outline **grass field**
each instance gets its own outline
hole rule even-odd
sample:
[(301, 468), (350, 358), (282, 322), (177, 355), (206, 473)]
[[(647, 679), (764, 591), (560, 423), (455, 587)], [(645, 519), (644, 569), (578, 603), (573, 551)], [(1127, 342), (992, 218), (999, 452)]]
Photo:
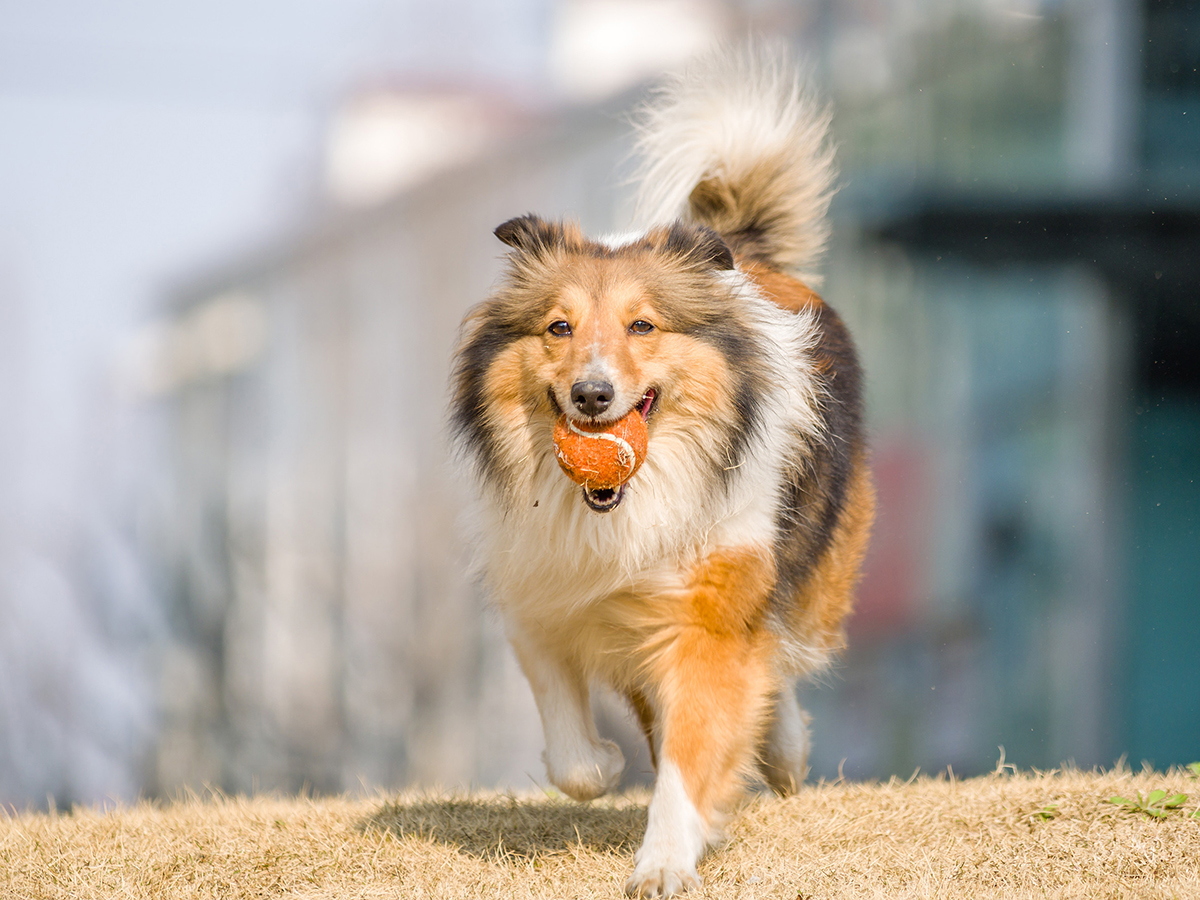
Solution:
[[(618, 898), (645, 825), (646, 793), (634, 793), (584, 805), (547, 795), (409, 793), (365, 798), (205, 797), (101, 811), (80, 808), (68, 814), (21, 813), (0, 818), (0, 897), (7, 898), (403, 898)], [(753, 794), (731, 818), (727, 845), (710, 853), (699, 867), (706, 885), (689, 897), (830, 900), (837, 898), (1200, 898), (1200, 781), (1185, 771), (1001, 774), (961, 781), (944, 776), (883, 784), (836, 783), (808, 786), (789, 800)], [(1155, 790), (1188, 795), (1171, 809), (1161, 801), (1147, 811), (1108, 802), (1114, 794), (1145, 805)]]

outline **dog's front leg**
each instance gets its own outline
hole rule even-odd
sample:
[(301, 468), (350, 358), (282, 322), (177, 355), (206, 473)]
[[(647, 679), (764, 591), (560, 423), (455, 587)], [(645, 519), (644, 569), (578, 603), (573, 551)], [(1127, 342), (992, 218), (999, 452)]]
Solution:
[(772, 580), (770, 564), (756, 553), (714, 555), (700, 566), (672, 617), (676, 621), (662, 628), (651, 641), (646, 694), (652, 708), (659, 763), (644, 842), (635, 855), (635, 869), (625, 888), (634, 897), (670, 896), (701, 883), (695, 866), (706, 847), (719, 838), (722, 812), (739, 791), (741, 775), (749, 769), (777, 687), (772, 662), (776, 639), (764, 628), (762, 617)]
[(577, 666), (521, 636), (512, 636), (512, 643), (522, 668), (531, 685), (542, 721), (546, 746), (544, 757), (550, 781), (566, 794), (579, 801), (590, 800), (607, 792), (615, 786), (624, 767), (624, 758), (617, 744), (599, 737), (590, 707), (587, 681)]

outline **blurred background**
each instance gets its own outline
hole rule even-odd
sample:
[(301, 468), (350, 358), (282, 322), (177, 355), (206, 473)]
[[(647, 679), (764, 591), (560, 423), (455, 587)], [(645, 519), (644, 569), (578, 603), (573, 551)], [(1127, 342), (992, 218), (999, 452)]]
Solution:
[[(1178, 764), (1200, 754), (1200, 0), (389, 0), (150, 3), (0, 0), (0, 802), (17, 808), (173, 795), (184, 787), (337, 791), (419, 784), (529, 787), (544, 783), (540, 728), (530, 694), (477, 587), (467, 580), (455, 522), (467, 497), (445, 458), (448, 359), (462, 313), (485, 297), (500, 268), (494, 225), (528, 211), (577, 217), (593, 233), (623, 227), (630, 213), (628, 112), (656, 77), (717, 41), (761, 33), (793, 45), (834, 107), (843, 176), (823, 293), (854, 327), (864, 359), (881, 514), (846, 655), (803, 699), (814, 716), (813, 777), (872, 778), (952, 767), (957, 775), (991, 770), (1002, 753), (1017, 766)], [(630, 781), (648, 778), (650, 763), (620, 705), (598, 698), (603, 728), (626, 744)]]

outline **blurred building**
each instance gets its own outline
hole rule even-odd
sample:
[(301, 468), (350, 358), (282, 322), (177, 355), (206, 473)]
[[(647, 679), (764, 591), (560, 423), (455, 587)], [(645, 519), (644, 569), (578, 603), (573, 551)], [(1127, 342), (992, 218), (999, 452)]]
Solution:
[[(875, 632), (852, 642), (843, 684), (816, 699), (836, 712), (847, 700), (862, 707), (840, 740), (819, 746), (819, 770), (847, 756), (847, 772), (880, 773), (923, 765), (977, 772), (1002, 744), (1011, 763), (1049, 767), (1069, 758), (1086, 765), (1110, 763), (1120, 755), (1161, 765), (1186, 762), (1200, 753), (1200, 666), (1194, 654), (1174, 650), (1200, 638), (1200, 569), (1196, 568), (1198, 381), (1196, 377), (1198, 217), (1200, 10), (1187, 3), (1075, 3), (1016, 12), (997, 8), (972, 16), (960, 8), (931, 30), (913, 33), (903, 49), (911, 79), (899, 93), (860, 106), (842, 118), (846, 154), (861, 178), (846, 206), (860, 210), (868, 258), (835, 259), (829, 293), (858, 295), (864, 267), (881, 309), (889, 302), (891, 335), (863, 338), (904, 375), (881, 385), (875, 365), (874, 427), (883, 516), (857, 626)], [(870, 625), (876, 609), (886, 629)]]
[[(834, 97), (844, 173), (824, 294), (854, 327), (865, 362), (881, 515), (847, 655), (826, 683), (805, 692), (815, 719), (814, 773), (863, 777), (951, 766), (962, 775), (993, 768), (1000, 750), (1016, 765), (1111, 764), (1120, 754), (1166, 766), (1200, 756), (1200, 578), (1196, 550), (1200, 431), (1196, 252), (1200, 21), (1192, 3), (1065, 2), (1061, 3), (828, 3), (782, 19)], [(481, 151), (371, 207), (337, 213), (299, 241), (181, 290), (150, 352), (158, 408), (172, 441), (172, 488), (152, 552), (169, 576), (173, 643), (161, 653), (163, 714), (153, 788), (208, 781), (235, 789), (427, 782), (524, 785), (542, 780), (540, 729), (529, 692), (468, 573), (454, 521), (467, 498), (447, 461), (444, 431), (449, 357), (463, 312), (484, 297), (499, 271), (494, 225), (526, 211), (575, 216), (594, 234), (625, 224), (626, 97), (523, 122)]]

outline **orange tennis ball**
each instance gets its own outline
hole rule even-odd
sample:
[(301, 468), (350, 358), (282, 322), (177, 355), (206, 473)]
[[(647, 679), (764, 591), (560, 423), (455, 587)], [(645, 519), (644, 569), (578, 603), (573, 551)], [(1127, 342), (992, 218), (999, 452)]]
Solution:
[(648, 444), (648, 435), (646, 423), (640, 411), (636, 408), (617, 422), (599, 426), (573, 422), (563, 415), (556, 422), (553, 435), (556, 457), (565, 474), (577, 483), (594, 488), (616, 488), (628, 480), (638, 470), (646, 455)]

